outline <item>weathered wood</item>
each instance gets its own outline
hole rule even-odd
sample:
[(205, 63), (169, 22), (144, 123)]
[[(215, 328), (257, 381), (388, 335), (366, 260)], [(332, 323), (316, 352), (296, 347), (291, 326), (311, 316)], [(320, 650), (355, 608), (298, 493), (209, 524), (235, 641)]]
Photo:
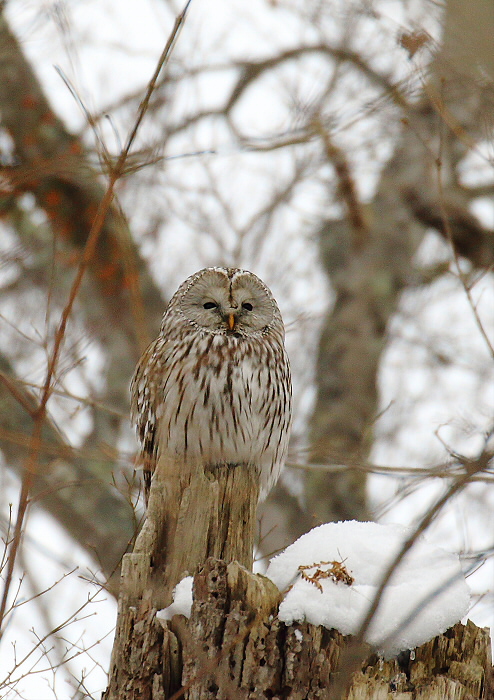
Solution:
[[(204, 568), (195, 576), (194, 603), (190, 622), (181, 629), (184, 658), (184, 697), (188, 700), (264, 700), (268, 698), (282, 698), (286, 700), (313, 700), (331, 697), (331, 680), (345, 671), (339, 667), (340, 658), (350, 639), (333, 630), (329, 631), (306, 623), (286, 626), (275, 617), (280, 595), (271, 582), (263, 577), (251, 574), (235, 563), (227, 565), (222, 561), (209, 560)], [(486, 676), (490, 668), (490, 640), (488, 630), (479, 628), (469, 621), (466, 626), (459, 624), (414, 651), (386, 661), (372, 654), (362, 663), (360, 671), (354, 675), (347, 696), (348, 700), (471, 700), (486, 698)]]
[[(258, 685), (258, 675), (263, 678), (263, 685), (269, 686), (273, 683), (272, 675), (279, 673), (279, 655), (267, 658), (265, 652), (268, 648), (277, 649), (276, 644), (267, 642), (266, 637), (268, 630), (266, 621), (276, 614), (280, 596), (279, 591), (268, 578), (252, 575), (235, 562), (227, 565), (224, 561), (210, 559), (194, 580), (194, 604), (192, 616), (182, 636), (184, 655), (183, 683), (186, 688), (185, 697), (191, 700), (209, 700), (226, 697), (248, 697), (240, 689), (251, 682)], [(251, 678), (244, 678), (244, 667), (249, 671)]]
[(206, 470), (199, 466), (193, 469), (180, 463), (160, 460), (153, 478), (146, 520), (137, 538), (133, 553), (126, 555), (123, 560), (116, 633), (112, 655), (109, 686), (104, 696), (105, 700), (163, 700), (180, 687), (181, 675), (180, 646), (173, 630), (164, 628), (155, 618), (156, 611), (170, 605), (174, 586), (185, 576), (195, 573), (210, 556), (241, 563), (248, 569), (252, 568), (256, 514), (259, 489), (259, 479), (255, 468), (246, 465), (224, 466)]
[(252, 569), (257, 504), (259, 495), (259, 478), (255, 467), (243, 465), (227, 465), (206, 469), (198, 465), (196, 469), (161, 459), (154, 475), (146, 521), (136, 543), (135, 552), (152, 553), (152, 564), (151, 576), (155, 582), (154, 601), (162, 608), (170, 604), (173, 587), (187, 574), (194, 574), (208, 557), (222, 558), (226, 561), (238, 561), (248, 569)]

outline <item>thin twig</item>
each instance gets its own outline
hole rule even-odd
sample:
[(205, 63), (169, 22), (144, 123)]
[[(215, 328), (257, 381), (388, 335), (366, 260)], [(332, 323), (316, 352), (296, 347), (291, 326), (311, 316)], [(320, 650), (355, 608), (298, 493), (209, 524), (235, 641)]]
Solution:
[(455, 244), (445, 205), (444, 194), (441, 175), (441, 162), (439, 158), (437, 163), (438, 177), (438, 183), (439, 205), (444, 227), (448, 241), (450, 244), (455, 265), (457, 276), (461, 283), (474, 317), (475, 322), (486, 344), (491, 357), (494, 359), (494, 347), (488, 335), (480, 318), (477, 307), (473, 299), (471, 291), (472, 286), (468, 284), (467, 278), (462, 271), (458, 253)]
[(356, 184), (351, 169), (344, 151), (333, 142), (328, 130), (320, 118), (315, 117), (311, 125), (314, 132), (321, 138), (327, 158), (333, 165), (338, 181), (337, 190), (340, 198), (346, 206), (348, 217), (353, 235), (352, 242), (355, 250), (360, 250), (368, 240), (369, 233), (365, 215), (358, 193)]

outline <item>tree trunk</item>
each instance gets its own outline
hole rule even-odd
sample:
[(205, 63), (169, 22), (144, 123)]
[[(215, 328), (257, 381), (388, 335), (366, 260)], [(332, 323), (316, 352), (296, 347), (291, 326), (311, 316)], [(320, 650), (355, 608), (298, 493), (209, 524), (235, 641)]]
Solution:
[[(378, 374), (390, 320), (396, 313), (402, 291), (409, 288), (414, 275), (414, 256), (428, 228), (432, 227), (453, 244), (457, 254), (470, 260), (477, 268), (491, 269), (494, 257), (493, 236), (470, 211), (471, 199), (460, 185), (458, 163), (473, 145), (491, 137), (494, 96), (494, 52), (491, 47), (494, 28), (494, 3), (483, 0), (446, 0), (443, 45), (434, 60), (420, 101), (410, 101), (404, 114), (402, 133), (392, 156), (383, 170), (373, 200), (365, 205), (357, 201), (346, 219), (323, 222), (319, 232), (321, 262), (335, 291), (335, 302), (323, 320), (316, 368), (317, 396), (310, 422), (310, 460), (315, 466), (306, 479), (306, 509), (320, 523), (345, 519), (368, 520), (365, 466), (372, 446), (374, 423), (379, 412), (378, 391)], [(328, 158), (335, 168), (336, 181), (342, 191), (342, 177), (334, 151), (326, 149)], [(293, 520), (286, 525), (293, 540), (303, 531)], [(317, 464), (335, 465), (334, 471), (318, 470)]]

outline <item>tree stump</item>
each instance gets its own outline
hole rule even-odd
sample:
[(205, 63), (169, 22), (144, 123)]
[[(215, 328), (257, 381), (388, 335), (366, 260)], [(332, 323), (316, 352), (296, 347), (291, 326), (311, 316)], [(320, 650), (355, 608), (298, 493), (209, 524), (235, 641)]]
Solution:
[[(258, 488), (257, 470), (243, 466), (191, 471), (174, 464), (160, 462), (153, 478), (147, 518), (132, 553), (124, 556), (115, 641), (112, 656), (109, 685), (103, 700), (221, 700), (391, 700), (492, 700), (489, 632), (470, 623), (458, 625), (413, 651), (385, 661), (367, 649), (360, 655), (356, 673), (350, 673), (343, 663), (353, 642), (336, 631), (304, 623), (287, 626), (276, 617), (281, 595), (270, 579), (251, 573)], [(172, 588), (187, 574), (194, 574), (194, 599), (190, 621), (178, 615), (165, 625), (156, 619), (156, 612), (171, 603)]]
[(153, 477), (146, 519), (133, 551), (123, 557), (116, 632), (111, 662), (109, 686), (103, 696), (104, 700), (162, 700), (170, 696), (181, 684), (180, 648), (172, 629), (165, 631), (155, 617), (156, 611), (172, 603), (172, 590), (184, 576), (195, 573), (211, 555), (229, 561), (238, 561), (250, 571), (252, 566), (259, 485), (257, 470), (250, 465), (224, 465), (209, 470), (199, 466), (193, 469), (182, 464), (160, 459)]

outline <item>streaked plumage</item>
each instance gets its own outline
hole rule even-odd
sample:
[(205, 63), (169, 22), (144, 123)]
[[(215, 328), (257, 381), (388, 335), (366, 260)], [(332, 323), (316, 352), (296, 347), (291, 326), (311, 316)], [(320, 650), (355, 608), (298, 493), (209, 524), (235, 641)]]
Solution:
[(146, 503), (156, 461), (162, 453), (178, 457), (187, 464), (215, 465), (248, 463), (260, 469), (261, 498), (265, 496), (279, 476), (287, 451), (291, 418), (291, 383), (289, 363), (284, 347), (284, 327), (278, 307), (270, 291), (258, 277), (248, 271), (228, 268), (206, 268), (189, 277), (179, 288), (171, 300), (163, 317), (160, 333), (140, 359), (131, 383), (131, 418), (135, 425), (142, 452)]

